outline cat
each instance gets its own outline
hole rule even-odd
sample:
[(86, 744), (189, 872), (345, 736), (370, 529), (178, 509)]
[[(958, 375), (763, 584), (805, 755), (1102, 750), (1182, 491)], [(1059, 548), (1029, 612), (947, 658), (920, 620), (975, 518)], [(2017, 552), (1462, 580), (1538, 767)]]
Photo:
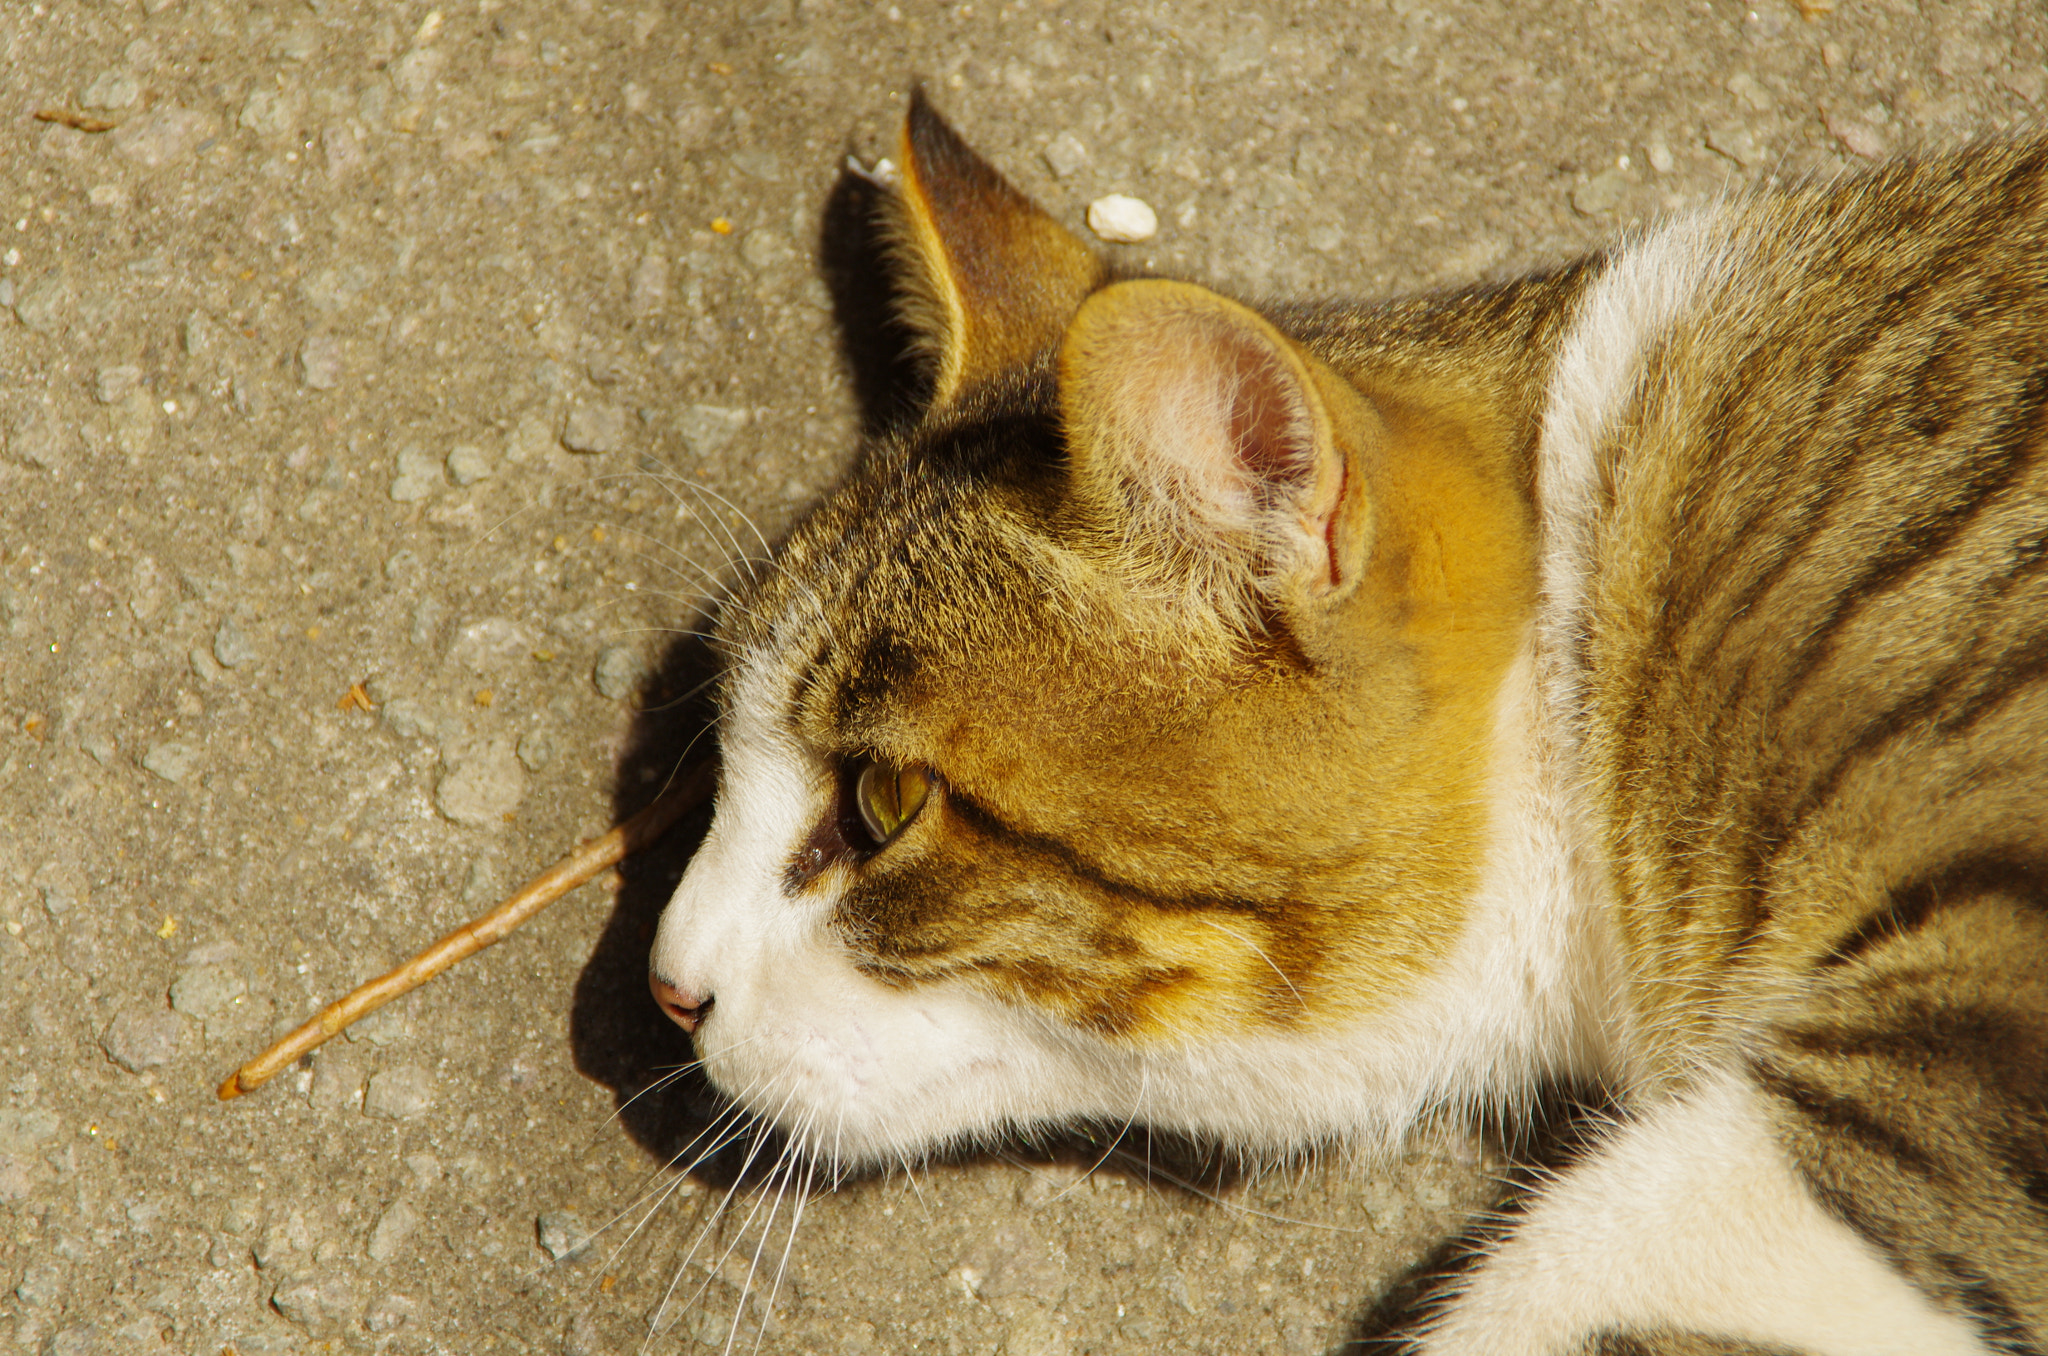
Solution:
[(1557, 1082), (1605, 1088), (1616, 1111), (1582, 1154), (1545, 1180), (1408, 1336), (1422, 1353), (2028, 1352), (2048, 1348), (2048, 139), (2018, 139), (1719, 202), (1586, 257), (1509, 281), (1382, 303), (1249, 305), (1195, 284), (1120, 271), (1008, 183), (915, 94), (908, 112), (891, 231), (932, 390), (920, 422), (878, 439), (720, 618), (722, 774), (713, 824), (659, 924), (650, 983), (719, 1088), (822, 1165), (888, 1163), (1066, 1123), (1141, 1124), (1263, 1154), (1334, 1142), (1386, 1148), (1435, 1112), (1518, 1114)]

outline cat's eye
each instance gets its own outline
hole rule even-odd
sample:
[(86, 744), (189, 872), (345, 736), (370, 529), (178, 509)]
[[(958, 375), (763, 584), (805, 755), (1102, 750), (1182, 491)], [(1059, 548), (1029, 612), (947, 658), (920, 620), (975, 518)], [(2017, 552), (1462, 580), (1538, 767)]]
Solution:
[(932, 780), (931, 772), (917, 765), (896, 766), (870, 759), (863, 759), (853, 782), (854, 801), (863, 824), (877, 847), (890, 842), (913, 820), (926, 801)]

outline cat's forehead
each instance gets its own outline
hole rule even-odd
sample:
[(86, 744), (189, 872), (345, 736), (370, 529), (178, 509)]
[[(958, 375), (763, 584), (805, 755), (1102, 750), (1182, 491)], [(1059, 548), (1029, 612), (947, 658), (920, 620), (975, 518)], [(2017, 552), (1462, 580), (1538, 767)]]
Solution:
[(1033, 669), (1068, 648), (1077, 617), (1093, 613), (1088, 580), (1049, 526), (1054, 489), (1048, 470), (1058, 459), (1057, 433), (1049, 419), (1029, 411), (988, 415), (876, 447), (859, 470), (795, 528), (758, 591), (729, 613), (727, 634), (751, 665), (780, 674), (785, 708), (795, 719), (857, 735), (863, 720), (942, 685), (970, 682), (992, 664)]

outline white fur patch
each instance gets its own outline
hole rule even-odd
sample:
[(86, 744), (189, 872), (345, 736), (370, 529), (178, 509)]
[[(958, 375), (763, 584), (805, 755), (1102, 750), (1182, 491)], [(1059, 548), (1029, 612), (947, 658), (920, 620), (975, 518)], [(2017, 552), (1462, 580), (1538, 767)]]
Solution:
[(1088, 1117), (1212, 1135), (1248, 1150), (1281, 1151), (1332, 1138), (1388, 1147), (1435, 1105), (1492, 1103), (1524, 1093), (1544, 1071), (1588, 1071), (1605, 1063), (1598, 1035), (1614, 1028), (1614, 947), (1594, 909), (1553, 776), (1525, 736), (1537, 716), (1532, 657), (1523, 654), (1495, 712), (1501, 752), (1493, 780), (1495, 844), (1461, 941), (1434, 974), (1371, 1019), (1306, 1035), (1246, 1033), (1233, 1040), (1138, 1048), (1108, 1042), (956, 984), (891, 989), (861, 974), (829, 924), (835, 900), (829, 874), (795, 899), (781, 885), (786, 862), (829, 807), (832, 776), (778, 727), (779, 690), (768, 665), (743, 666), (737, 683), (717, 818), (661, 922), (652, 964), (669, 981), (717, 1003), (696, 1038), (710, 1075), (738, 1101), (841, 1160), (892, 1161), (963, 1139)]
[(1540, 634), (1547, 661), (1546, 687), (1554, 712), (1570, 720), (1579, 704), (1579, 681), (1570, 661), (1581, 638), (1586, 581), (1595, 550), (1596, 514), (1605, 477), (1600, 455), (1611, 425), (1635, 393), (1644, 356), (1677, 321), (1710, 300), (1717, 282), (1729, 276), (1737, 261), (1733, 236), (1716, 209), (1673, 220), (1620, 254), (1588, 288), (1562, 346), (1549, 386), (1539, 453), (1539, 492), (1542, 532)]
[(1602, 1330), (1696, 1332), (1822, 1356), (1982, 1356), (1990, 1351), (1965, 1320), (1940, 1310), (1856, 1234), (1817, 1205), (1776, 1144), (1759, 1094), (1737, 1075), (1724, 1073), (1615, 1132), (1593, 1155), (1546, 1189), (1501, 1249), (1481, 1264), (1462, 1297), (1422, 1347), (1427, 1356), (1528, 1356), (1565, 1351)]

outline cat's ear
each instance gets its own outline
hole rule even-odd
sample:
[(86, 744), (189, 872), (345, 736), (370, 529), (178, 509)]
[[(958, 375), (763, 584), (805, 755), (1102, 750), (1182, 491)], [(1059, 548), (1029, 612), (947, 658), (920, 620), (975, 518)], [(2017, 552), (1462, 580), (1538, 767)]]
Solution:
[(901, 144), (902, 176), (897, 228), (900, 251), (909, 269), (905, 316), (934, 364), (934, 407), (945, 407), (963, 389), (1031, 359), (1056, 344), (1081, 302), (1103, 278), (1103, 264), (1091, 249), (1008, 182), (959, 137), (918, 89), (913, 92)]
[(1075, 495), (1129, 563), (1174, 593), (1199, 595), (1230, 613), (1262, 594), (1278, 603), (1329, 603), (1349, 593), (1366, 568), (1373, 512), (1355, 450), (1380, 430), (1377, 414), (1356, 390), (1251, 309), (1198, 287), (1162, 279), (1118, 283), (1091, 295), (1070, 326), (1059, 356), (1060, 395)]

